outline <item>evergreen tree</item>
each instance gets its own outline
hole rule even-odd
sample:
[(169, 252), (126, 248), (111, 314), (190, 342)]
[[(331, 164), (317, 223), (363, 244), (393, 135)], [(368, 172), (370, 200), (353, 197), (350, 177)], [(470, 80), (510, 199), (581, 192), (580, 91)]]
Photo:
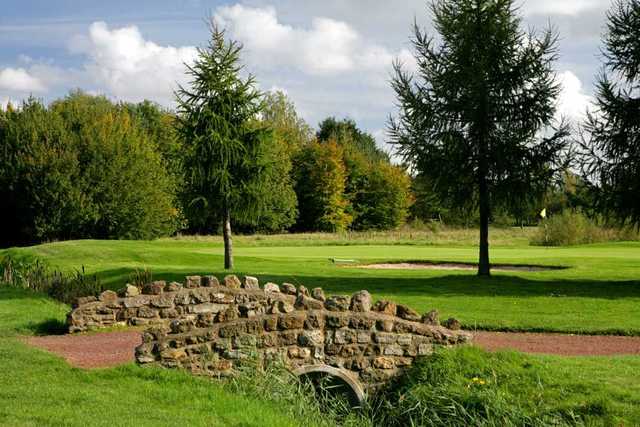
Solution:
[(585, 181), (590, 184), (595, 204), (599, 210), (623, 222), (628, 222), (640, 227), (640, 0), (618, 0), (607, 15), (608, 19), (607, 32), (604, 38), (604, 69), (598, 79), (596, 93), (595, 111), (588, 113), (584, 136), (581, 142), (583, 150), (583, 169)]
[[(478, 209), (480, 218), (479, 275), (490, 275), (488, 227), (493, 208), (500, 206), (515, 210), (529, 199), (541, 198), (559, 166), (560, 155), (566, 145), (567, 129), (563, 126), (550, 132), (555, 110), (555, 103), (560, 89), (553, 70), (553, 63), (556, 57), (556, 37), (550, 29), (540, 35), (521, 31), (521, 19), (516, 13), (513, 0), (437, 0), (430, 4), (439, 38), (431, 38), (415, 25), (413, 41), (418, 70), (414, 77), (396, 62), (392, 85), (398, 97), (399, 117), (390, 120), (389, 132), (399, 154), (420, 173), (426, 175), (442, 199), (469, 210)], [(539, 135), (546, 130), (545, 138)]]
[(260, 195), (261, 179), (265, 167), (262, 142), (271, 135), (267, 129), (255, 125), (255, 121), (262, 108), (261, 96), (253, 76), (242, 78), (243, 67), (240, 63), (240, 54), (242, 47), (238, 42), (225, 40), (225, 33), (212, 20), (210, 25), (211, 39), (206, 47), (198, 49), (198, 55), (192, 66), (187, 64), (187, 73), (192, 79), (189, 88), (180, 87), (177, 93), (179, 130), (186, 150), (185, 161), (185, 178), (190, 188), (191, 204), (199, 204), (209, 213), (223, 224), (224, 252), (224, 269), (233, 269), (233, 258), (231, 228), (232, 217), (257, 215), (262, 208)]

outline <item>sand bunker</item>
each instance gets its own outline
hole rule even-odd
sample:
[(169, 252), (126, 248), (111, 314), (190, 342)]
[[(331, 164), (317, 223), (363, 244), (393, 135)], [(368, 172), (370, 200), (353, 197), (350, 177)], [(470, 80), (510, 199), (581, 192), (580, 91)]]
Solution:
[[(357, 268), (376, 269), (401, 270), (432, 269), (439, 270), (477, 270), (478, 266), (472, 263), (448, 262), (432, 262), (420, 261), (418, 262), (398, 262), (386, 263), (364, 264), (352, 266)], [(525, 265), (492, 264), (491, 269), (494, 271), (504, 271), (533, 272), (564, 269), (567, 267), (555, 266)]]

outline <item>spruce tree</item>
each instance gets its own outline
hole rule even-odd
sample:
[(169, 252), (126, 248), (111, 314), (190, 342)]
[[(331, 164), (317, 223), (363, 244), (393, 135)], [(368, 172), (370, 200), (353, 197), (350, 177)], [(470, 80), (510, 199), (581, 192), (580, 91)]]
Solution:
[(426, 177), (443, 200), (455, 207), (480, 210), (479, 262), (478, 275), (490, 276), (488, 228), (493, 210), (498, 207), (515, 210), (529, 200), (538, 200), (552, 182), (555, 173), (560, 167), (560, 156), (566, 145), (567, 129), (563, 124), (552, 130), (556, 100), (560, 90), (552, 67), (556, 56), (556, 36), (551, 29), (538, 34), (524, 31), (512, 0), (436, 0), (430, 5), (438, 38), (427, 35), (415, 24), (412, 41), (418, 69), (415, 76), (396, 63), (392, 85), (398, 97), (399, 116), (390, 120), (389, 133), (398, 153), (419, 173)]
[(640, 225), (640, 0), (618, 0), (607, 15), (608, 21), (607, 32), (604, 38), (604, 69), (598, 78), (594, 110), (588, 113), (581, 143), (583, 150), (583, 169), (585, 181), (590, 185), (596, 208), (621, 222)]
[(242, 78), (243, 67), (240, 62), (241, 44), (233, 40), (226, 40), (224, 31), (211, 20), (210, 29), (211, 37), (206, 47), (198, 49), (197, 57), (192, 65), (187, 65), (187, 74), (191, 77), (190, 88), (180, 87), (176, 94), (178, 102), (178, 128), (186, 150), (185, 159), (185, 177), (189, 190), (189, 205), (199, 205), (207, 213), (207, 217), (221, 222), (224, 242), (224, 269), (233, 269), (232, 230), (232, 216), (252, 216), (259, 211), (260, 179), (264, 169), (261, 142), (270, 136), (270, 132), (266, 129), (256, 125), (255, 121), (262, 108), (262, 95), (256, 88), (256, 80), (252, 75)]

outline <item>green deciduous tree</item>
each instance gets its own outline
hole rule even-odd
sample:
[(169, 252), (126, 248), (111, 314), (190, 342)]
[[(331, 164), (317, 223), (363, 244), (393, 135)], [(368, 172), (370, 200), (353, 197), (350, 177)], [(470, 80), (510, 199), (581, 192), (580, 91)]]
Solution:
[(436, 0), (431, 5), (435, 27), (439, 35), (437, 40), (427, 35), (415, 25), (413, 43), (418, 70), (414, 76), (397, 63), (392, 84), (398, 98), (399, 116), (390, 120), (389, 131), (399, 153), (419, 172), (427, 176), (442, 199), (470, 209), (478, 208), (480, 217), (479, 275), (490, 275), (488, 228), (492, 209), (499, 205), (515, 209), (527, 200), (540, 198), (552, 181), (562, 152), (565, 147), (566, 127), (551, 130), (559, 88), (553, 69), (556, 52), (556, 37), (550, 29), (539, 36), (521, 30), (521, 23), (512, 0)]
[(255, 121), (262, 108), (261, 96), (253, 76), (243, 78), (240, 60), (241, 45), (234, 40), (226, 41), (224, 30), (220, 29), (211, 21), (211, 38), (206, 47), (198, 49), (197, 57), (192, 65), (187, 65), (187, 73), (191, 78), (190, 87), (180, 87), (177, 93), (178, 105), (178, 126), (185, 148), (185, 177), (191, 196), (191, 204), (200, 203), (207, 212), (211, 213), (211, 218), (222, 221), (225, 252), (224, 265), (226, 269), (233, 268), (233, 259), (231, 229), (232, 216), (256, 216), (261, 209), (264, 201), (260, 197), (263, 172), (266, 166), (263, 145), (264, 139), (271, 137), (270, 132), (260, 126), (256, 126)]
[(353, 228), (359, 230), (387, 230), (396, 228), (404, 223), (408, 214), (408, 210), (412, 202), (412, 195), (410, 191), (410, 178), (402, 168), (383, 161), (379, 161), (370, 165), (368, 169), (365, 182), (352, 203), (356, 206), (355, 211), (357, 215), (354, 219)]
[(286, 146), (288, 152), (293, 155), (305, 145), (309, 143), (313, 140), (313, 131), (309, 125), (299, 116), (292, 101), (288, 98), (286, 94), (280, 91), (266, 93), (264, 99), (264, 108), (261, 114), (261, 119), (272, 129), (277, 140)]
[(6, 113), (0, 124), (0, 185), (1, 196), (7, 207), (3, 212), (6, 235), (1, 238), (6, 243), (23, 243), (57, 239), (82, 238), (153, 238), (172, 234), (180, 226), (180, 214), (176, 199), (176, 184), (168, 172), (164, 159), (141, 125), (123, 105), (115, 105), (105, 98), (74, 92), (65, 98), (54, 102), (48, 107), (33, 99), (26, 101), (21, 108)]
[(344, 195), (346, 176), (346, 172), (343, 160), (343, 149), (334, 140), (323, 143), (313, 142), (303, 147), (295, 159), (295, 172), (296, 192), (299, 203), (299, 215), (296, 228), (305, 231), (315, 230), (332, 232), (345, 230), (351, 224), (352, 218), (347, 212), (348, 202)]
[(265, 156), (265, 164), (270, 166), (264, 170), (262, 193), (264, 208), (259, 216), (238, 224), (244, 231), (260, 231), (275, 232), (287, 229), (295, 223), (298, 212), (297, 208), (298, 204), (292, 175), (292, 160), (301, 149), (313, 139), (313, 133), (311, 129), (297, 113), (293, 104), (283, 92), (267, 92), (265, 96), (258, 126), (266, 126), (272, 130), (272, 138), (265, 139), (263, 148)]
[(640, 0), (617, 0), (608, 14), (607, 32), (604, 38), (604, 51), (605, 65), (597, 83), (595, 109), (588, 114), (585, 130), (581, 143), (583, 150), (583, 169), (586, 182), (590, 184), (596, 206), (601, 211), (624, 222), (640, 225)]
[(400, 168), (391, 165), (389, 155), (377, 147), (374, 137), (359, 129), (356, 123), (350, 119), (336, 120), (333, 116), (321, 121), (317, 135), (319, 142), (334, 141), (342, 148), (344, 163), (346, 171), (345, 197), (348, 202), (346, 212), (353, 218), (350, 228), (356, 230), (367, 230), (372, 229), (383, 230), (395, 228), (405, 222), (411, 200), (409, 176)]
[(353, 120), (346, 118), (342, 120), (338, 120), (334, 117), (328, 117), (319, 124), (319, 129), (317, 133), (317, 137), (319, 141), (335, 140), (342, 145), (352, 145), (361, 153), (372, 161), (384, 160), (389, 161), (389, 155), (377, 147), (375, 140), (371, 134), (361, 131)]

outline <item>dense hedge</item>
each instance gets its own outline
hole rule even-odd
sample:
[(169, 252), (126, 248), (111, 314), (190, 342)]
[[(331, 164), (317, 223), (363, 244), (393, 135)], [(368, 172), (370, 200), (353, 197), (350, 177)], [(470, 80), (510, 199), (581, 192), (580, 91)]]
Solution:
[(2, 241), (6, 243), (24, 243), (37, 241), (76, 238), (151, 238), (174, 233), (180, 224), (180, 213), (176, 203), (176, 186), (166, 168), (163, 157), (156, 144), (124, 106), (113, 104), (105, 98), (88, 96), (81, 93), (73, 93), (66, 98), (55, 102), (48, 107), (33, 98), (27, 101), (18, 109), (9, 109), (0, 116), (0, 198), (4, 201)]

